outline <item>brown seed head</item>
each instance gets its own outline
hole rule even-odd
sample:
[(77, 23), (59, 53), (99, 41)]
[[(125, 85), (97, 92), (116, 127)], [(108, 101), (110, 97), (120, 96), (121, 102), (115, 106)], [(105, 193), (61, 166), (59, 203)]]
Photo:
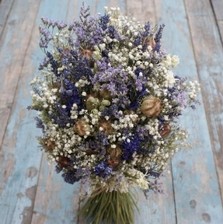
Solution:
[(99, 93), (99, 96), (103, 99), (111, 100), (110, 99), (112, 98), (111, 95), (110, 91), (109, 91), (105, 89), (103, 91), (102, 89)]
[(45, 139), (44, 142), (44, 148), (48, 151), (53, 151), (53, 149), (54, 149), (56, 145), (54, 141), (53, 141), (48, 138), (49, 139)]
[(90, 59), (92, 56), (93, 52), (91, 50), (87, 49), (83, 49), (81, 52), (81, 53), (85, 58)]
[(74, 128), (75, 132), (80, 136), (82, 136), (86, 135), (87, 131), (89, 131), (89, 126), (85, 120), (81, 119), (80, 119), (75, 123)]
[(91, 95), (90, 94), (87, 98), (86, 103), (86, 107), (88, 111), (89, 109), (89, 111), (94, 109), (98, 107), (99, 105), (99, 99)]
[(120, 164), (121, 160), (122, 151), (120, 147), (118, 146), (115, 147), (117, 148), (108, 148), (107, 152), (109, 157), (108, 160), (108, 164), (113, 168), (115, 168)]
[(161, 110), (161, 103), (160, 99), (152, 96), (151, 96), (144, 98), (144, 99), (141, 105), (140, 109), (143, 114), (147, 117), (156, 117), (160, 114)]
[(112, 133), (113, 131), (113, 126), (112, 128), (111, 122), (104, 119), (102, 119), (99, 123), (99, 127), (102, 127), (104, 132), (108, 135)]
[(71, 162), (69, 158), (62, 156), (60, 158), (59, 156), (58, 164), (62, 167), (66, 168), (70, 166), (71, 165), (70, 162)]
[(166, 137), (170, 134), (171, 130), (171, 126), (167, 123), (165, 124), (164, 124), (162, 128), (161, 128), (159, 132), (161, 136), (162, 137)]

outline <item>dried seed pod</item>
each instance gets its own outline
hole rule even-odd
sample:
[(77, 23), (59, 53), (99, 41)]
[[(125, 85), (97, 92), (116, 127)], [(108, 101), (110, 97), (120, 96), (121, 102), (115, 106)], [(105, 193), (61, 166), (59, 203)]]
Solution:
[(115, 168), (120, 164), (121, 160), (122, 151), (120, 147), (118, 146), (115, 147), (117, 148), (108, 148), (107, 152), (109, 157), (108, 160), (108, 164), (113, 168)]
[(111, 104), (112, 103), (108, 100), (103, 99), (101, 102), (102, 105), (105, 106), (110, 106)]
[(156, 117), (160, 114), (161, 110), (161, 103), (160, 99), (152, 96), (151, 96), (144, 98), (144, 99), (141, 105), (140, 109), (143, 114), (147, 117)]
[(86, 135), (89, 130), (89, 125), (84, 119), (80, 119), (75, 123), (74, 128), (75, 132), (80, 136), (82, 136)]
[(42, 144), (45, 150), (48, 151), (53, 151), (53, 149), (54, 149), (56, 145), (54, 141), (53, 141), (48, 138), (43, 140), (43, 144)]
[(112, 98), (111, 95), (110, 91), (109, 91), (105, 89), (103, 91), (102, 89), (99, 93), (100, 98), (108, 100), (112, 100), (110, 99)]
[(87, 99), (86, 102), (86, 106), (87, 110), (91, 111), (92, 110), (98, 107), (99, 105), (99, 99), (94, 97), (90, 95)]
[(104, 132), (109, 135), (110, 134), (113, 132), (113, 128), (110, 121), (108, 121), (104, 119), (102, 119), (101, 121), (100, 119), (99, 126), (100, 127), (102, 127)]
[(163, 125), (159, 132), (161, 136), (162, 137), (166, 137), (170, 134), (171, 130), (171, 125), (170, 127), (169, 123), (167, 123)]
[(59, 163), (60, 167), (67, 168), (70, 166), (71, 166), (71, 160), (69, 158), (62, 156), (60, 158), (59, 156), (58, 165)]
[(90, 59), (92, 56), (93, 52), (91, 50), (87, 49), (83, 49), (81, 52), (82, 56), (83, 56), (88, 59)]
[(110, 167), (115, 168), (119, 165), (120, 161), (120, 158), (119, 160), (115, 159), (108, 159), (108, 163)]

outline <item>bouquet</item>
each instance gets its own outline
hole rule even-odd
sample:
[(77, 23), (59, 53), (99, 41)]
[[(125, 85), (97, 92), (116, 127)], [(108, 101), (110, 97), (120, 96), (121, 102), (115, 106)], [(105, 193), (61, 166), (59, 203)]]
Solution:
[(89, 196), (82, 207), (80, 213), (90, 222), (96, 224), (106, 223), (129, 224), (134, 222), (133, 212), (136, 206), (132, 188), (138, 187), (146, 191), (150, 190), (159, 191), (158, 179), (169, 160), (184, 143), (187, 137), (186, 131), (179, 126), (178, 118), (187, 107), (195, 108), (199, 84), (175, 75), (172, 70), (179, 62), (178, 57), (167, 54), (161, 47), (161, 39), (164, 25), (152, 27), (150, 23), (141, 24), (134, 19), (122, 16), (118, 8), (105, 8), (105, 14), (91, 18), (88, 7), (81, 8), (79, 21), (68, 24), (44, 18), (40, 29), (40, 47), (45, 55), (44, 59), (39, 68), (40, 74), (31, 82), (32, 88), (32, 102), (31, 109), (38, 111), (37, 126), (42, 129), (42, 135), (39, 139), (39, 143), (47, 154), (49, 160), (55, 162), (57, 172), (61, 172), (65, 181), (71, 184), (83, 179), (90, 187)]

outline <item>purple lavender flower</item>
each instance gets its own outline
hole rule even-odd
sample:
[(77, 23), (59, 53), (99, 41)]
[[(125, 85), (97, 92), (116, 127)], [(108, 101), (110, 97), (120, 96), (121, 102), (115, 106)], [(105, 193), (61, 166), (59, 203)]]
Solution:
[(155, 51), (159, 52), (160, 51), (161, 43), (162, 33), (164, 28), (164, 24), (160, 26), (158, 32), (157, 31), (156, 35), (154, 39), (156, 43), (154, 50)]
[(176, 96), (175, 98), (176, 100), (180, 105), (180, 107), (185, 108), (187, 104), (187, 100), (186, 93), (182, 91), (183, 92), (179, 92)]
[(91, 80), (94, 85), (98, 85), (101, 86), (102, 91), (104, 89), (109, 90), (112, 96), (127, 95), (128, 89), (128, 81), (129, 81), (127, 73), (123, 70), (121, 66), (115, 68), (115, 67), (108, 66), (105, 61), (100, 62), (102, 63), (99, 62), (99, 72), (95, 74)]
[(43, 122), (39, 117), (35, 117), (37, 129), (38, 128), (42, 129), (43, 133), (45, 131), (45, 127)]
[(132, 136), (129, 141), (127, 140), (123, 141), (122, 145), (123, 151), (123, 156), (122, 156), (124, 160), (131, 160), (132, 158), (133, 153), (140, 150), (141, 146), (141, 142), (140, 138), (136, 133), (134, 136), (133, 134), (133, 138)]
[(49, 43), (52, 39), (52, 35), (49, 31), (49, 29), (43, 27), (39, 27), (39, 31), (41, 36), (39, 44), (40, 48), (47, 48)]
[(54, 122), (52, 123), (58, 124), (59, 127), (64, 128), (66, 127), (67, 123), (72, 123), (72, 121), (70, 117), (69, 112), (65, 109), (61, 107), (63, 106), (59, 103), (57, 103), (54, 105), (54, 109), (55, 113), (47, 115), (49, 116), (49, 118)]
[(103, 161), (101, 162), (100, 163), (96, 165), (94, 170), (95, 174), (101, 177), (105, 178), (111, 175), (112, 171), (112, 168), (111, 168)]
[(62, 174), (62, 178), (63, 177), (65, 182), (72, 184), (73, 184), (78, 181), (82, 178), (81, 176), (77, 176), (76, 174), (76, 170), (69, 170), (65, 172)]
[(103, 29), (101, 30), (106, 30), (108, 26), (109, 20), (109, 15), (103, 15), (105, 16), (101, 16), (99, 19), (101, 28)]
[(102, 42), (103, 38), (103, 30), (98, 20), (90, 16), (89, 8), (85, 8), (84, 5), (83, 5), (80, 12), (80, 21), (74, 23), (72, 27), (75, 32), (77, 38), (76, 39), (76, 44), (75, 44), (77, 48), (92, 49), (94, 45), (96, 45)]

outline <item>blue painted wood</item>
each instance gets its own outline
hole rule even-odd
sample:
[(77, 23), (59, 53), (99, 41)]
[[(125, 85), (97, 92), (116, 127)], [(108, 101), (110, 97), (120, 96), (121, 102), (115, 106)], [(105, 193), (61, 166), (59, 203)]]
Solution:
[[(1, 37), (5, 28), (7, 24), (7, 20), (13, 6), (14, 0), (2, 0), (4, 1), (0, 1), (1, 5), (0, 3), (0, 39), (1, 41)], [(1, 43), (0, 41), (0, 45), (1, 47)]]
[(214, 12), (214, 13), (218, 27), (219, 31), (221, 35), (221, 40), (223, 44), (223, 16), (222, 12), (223, 8), (223, 1), (221, 0), (211, 0), (210, 2), (213, 10)]
[[(2, 35), (0, 42), (0, 76), (1, 80), (0, 85), (0, 121), (1, 125), (0, 134), (0, 144), (1, 146), (3, 136), (5, 132), (5, 130), (13, 101), (19, 78), (24, 61), (24, 57), (30, 38), (32, 32), (33, 22), (35, 18), (39, 3), (39, 0), (34, 3), (21, 0), (17, 0), (12, 6), (11, 12), (9, 17), (8, 17), (6, 26)], [(8, 7), (1, 5), (0, 12), (3, 10), (9, 10)], [(9, 0), (8, 4), (13, 4)], [(24, 5), (23, 8), (19, 6)], [(6, 2), (3, 3), (6, 4)]]
[[(194, 112), (188, 112), (182, 119), (182, 125), (189, 131), (190, 137), (189, 141), (193, 144), (192, 150), (184, 151), (177, 154), (173, 160), (172, 164), (173, 168), (174, 187), (176, 207), (177, 223), (191, 223), (195, 224), (202, 223), (223, 223), (223, 213), (220, 193), (212, 149), (204, 107), (207, 95), (205, 93), (201, 99), (202, 105)], [(175, 0), (168, 0), (164, 2), (156, 2), (156, 6), (160, 21), (166, 24), (166, 28), (164, 32), (164, 37), (165, 45), (169, 52), (177, 53), (181, 59), (181, 63), (176, 72), (184, 76), (188, 76), (192, 79), (198, 79), (197, 71), (191, 40), (190, 32), (186, 18), (186, 14), (183, 1)], [(206, 79), (201, 83), (207, 92), (209, 78), (208, 74), (204, 74), (203, 70), (210, 64), (207, 60), (207, 55), (208, 51), (203, 47), (207, 45), (212, 46), (206, 40), (206, 33), (210, 32), (210, 36), (213, 30), (202, 30), (203, 23), (199, 23), (199, 29), (192, 29), (194, 45), (194, 49), (206, 59), (204, 62), (199, 56), (196, 61), (201, 64), (203, 68), (199, 75)], [(197, 18), (205, 19), (210, 17), (204, 17), (204, 10), (208, 10), (207, 6), (199, 9), (195, 7), (198, 1), (190, 1), (191, 9), (193, 9), (197, 16), (193, 23), (198, 23)], [(213, 96), (213, 91), (209, 91), (208, 99)], [(214, 22), (209, 24), (213, 28)], [(222, 59), (221, 55), (217, 55)]]
[[(12, 105), (12, 112), (5, 134), (4, 140), (2, 144), (2, 134), (0, 137), (0, 143), (1, 147), (0, 156), (0, 211), (1, 223), (7, 224), (27, 222), (31, 221), (33, 200), (35, 194), (36, 184), (38, 177), (38, 171), (41, 154), (39, 151), (36, 151), (36, 144), (30, 141), (35, 139), (35, 135), (39, 132), (35, 129), (32, 133), (27, 131), (34, 129), (33, 124), (33, 116), (25, 109), (30, 102), (30, 97), (28, 91), (28, 84), (30, 80), (30, 75), (33, 71), (31, 61), (29, 61), (29, 66), (23, 67), (24, 58), (26, 54), (26, 49), (29, 43), (29, 39), (32, 32), (33, 21), (35, 18), (38, 7), (39, 1), (33, 3), (21, 0), (14, 3), (10, 16), (8, 19), (8, 25), (4, 32), (4, 41), (0, 50), (0, 71), (1, 81), (0, 96), (1, 108), (4, 115), (0, 118), (1, 122), (1, 134), (5, 130), (11, 107)], [(22, 76), (17, 93), (15, 102), (13, 103), (15, 93), (20, 74)], [(20, 8), (20, 4), (24, 7)]]
[(188, 18), (191, 29), (191, 34), (193, 42), (195, 56), (197, 63), (197, 67), (200, 81), (204, 87), (202, 90), (204, 97), (204, 102), (207, 118), (213, 151), (215, 156), (215, 160), (218, 176), (221, 189), (221, 195), (223, 200), (223, 140), (222, 136), (223, 130), (223, 106), (222, 108), (223, 100), (223, 84), (222, 79), (223, 63), (222, 65), (223, 57), (223, 48), (221, 43), (221, 39), (216, 25), (213, 13), (211, 9), (210, 2), (202, 0), (193, 5), (191, 1), (186, 1), (186, 6), (188, 13)]
[(38, 184), (33, 216), (31, 224), (62, 224), (60, 223), (67, 224), (73, 224), (77, 223), (77, 211), (79, 206), (78, 202), (79, 196), (79, 184), (70, 185), (64, 182), (60, 174), (56, 174), (54, 164), (51, 165), (47, 163), (46, 157), (44, 155), (42, 162), (40, 175)]

